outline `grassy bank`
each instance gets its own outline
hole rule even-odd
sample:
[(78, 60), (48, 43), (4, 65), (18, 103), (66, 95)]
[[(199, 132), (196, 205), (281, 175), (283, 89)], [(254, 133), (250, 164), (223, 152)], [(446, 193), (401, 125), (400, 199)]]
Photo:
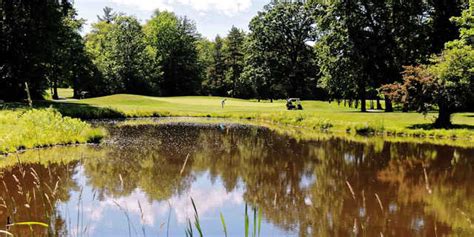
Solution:
[(406, 113), (399, 112), (387, 113), (380, 111), (361, 113), (357, 109), (320, 101), (303, 101), (304, 111), (286, 111), (285, 106), (285, 101), (281, 100), (272, 102), (266, 101), (258, 102), (254, 100), (247, 100), (227, 98), (224, 109), (220, 107), (222, 98), (203, 96), (175, 97), (153, 97), (123, 94), (116, 95), (87, 99), (78, 101), (74, 100), (63, 102), (56, 102), (52, 104), (64, 114), (72, 117), (89, 118), (138, 117), (163, 116), (217, 117), (222, 118), (249, 119), (256, 121), (294, 126), (317, 131), (323, 130), (338, 134), (354, 134), (367, 136), (374, 135), (380, 135), (394, 137), (403, 137), (468, 140), (474, 139), (474, 113), (458, 113), (453, 116), (453, 122), (456, 126), (452, 129), (433, 129), (431, 125), (437, 113), (430, 113), (426, 116), (414, 112)]
[(47, 109), (6, 109), (0, 110), (0, 154), (14, 152), (21, 149), (50, 146), (52, 145), (65, 144), (96, 142), (102, 138), (103, 134), (103, 129), (92, 128), (88, 123), (72, 118), (64, 117), (54, 109), (49, 108)]

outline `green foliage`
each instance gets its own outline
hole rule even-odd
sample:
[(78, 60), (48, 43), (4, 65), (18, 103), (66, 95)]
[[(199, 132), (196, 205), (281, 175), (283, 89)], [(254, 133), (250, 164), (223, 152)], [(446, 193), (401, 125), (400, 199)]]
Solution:
[(52, 63), (47, 65), (47, 78), (52, 91), (52, 99), (58, 99), (58, 87), (65, 87), (72, 86), (74, 89), (74, 93), (73, 97), (78, 98), (81, 87), (84, 87), (83, 82), (92, 81), (96, 73), (96, 69), (86, 52), (83, 38), (82, 37), (79, 32), (86, 20), (81, 19), (76, 19), (77, 14), (74, 8), (66, 9), (67, 11), (61, 23), (61, 27), (55, 39), (55, 44), (56, 46), (52, 56)]
[(73, 6), (67, 1), (55, 1), (51, 0), (39, 1), (16, 1), (8, 0), (0, 2), (0, 36), (0, 99), (15, 101), (26, 99), (25, 82), (28, 83), (32, 97), (37, 99), (41, 98), (48, 85), (48, 77), (52, 76), (49, 69), (52, 67), (60, 68), (59, 67), (69, 68), (69, 61), (58, 61), (58, 54), (69, 50), (65, 46), (64, 41), (71, 39), (63, 36), (65, 31), (69, 31), (67, 21), (69, 11)]
[(315, 64), (315, 56), (311, 47), (307, 43), (314, 40), (315, 32), (311, 11), (301, 2), (297, 2), (275, 1), (265, 7), (264, 11), (260, 12), (251, 21), (249, 26), (250, 32), (248, 38), (245, 62), (241, 80), (250, 82), (254, 89), (255, 95), (260, 98), (310, 97), (314, 88), (316, 88), (316, 76), (317, 72)]
[(148, 49), (157, 63), (153, 65), (160, 68), (163, 74), (162, 78), (159, 82), (160, 94), (165, 96), (174, 95), (192, 95), (199, 92), (201, 84), (201, 69), (199, 63), (199, 59), (197, 46), (199, 37), (194, 22), (185, 17), (177, 17), (174, 13), (165, 11), (164, 12), (156, 11), (152, 17), (144, 27), (144, 31)]
[(224, 40), (220, 36), (216, 36), (214, 42), (211, 42), (213, 48), (210, 48), (211, 60), (206, 78), (203, 82), (203, 93), (208, 94), (219, 96), (226, 96), (229, 89), (229, 83), (226, 79), (226, 75), (227, 67), (225, 60), (224, 49)]
[[(343, 98), (363, 100), (361, 110), (365, 111), (365, 100), (370, 87), (378, 88), (382, 84), (400, 80), (400, 73), (402, 65), (414, 63), (424, 59), (430, 53), (427, 47), (428, 41), (429, 28), (426, 22), (421, 19), (426, 14), (428, 6), (421, 1), (410, 1), (406, 2), (394, 1), (333, 1), (325, 3), (314, 1), (312, 3), (320, 32), (319, 38), (315, 46), (323, 78), (320, 85), (329, 91), (330, 97), (337, 99)], [(390, 110), (390, 105), (387, 105), (387, 110)]]
[(245, 33), (241, 30), (234, 26), (233, 26), (230, 31), (225, 41), (225, 46), (224, 50), (226, 57), (226, 62), (228, 69), (226, 73), (226, 81), (230, 82), (229, 91), (230, 91), (229, 95), (233, 97), (237, 96), (244, 97), (247, 89), (246, 86), (239, 83), (239, 79), (242, 73), (244, 65), (244, 45), (246, 37)]
[(451, 44), (459, 43), (473, 46), (474, 44), (474, 2), (473, 0), (469, 0), (469, 8), (463, 11), (461, 15), (461, 16), (451, 18), (452, 21), (457, 24), (460, 28), (460, 39), (461, 43), (459, 40), (455, 40), (452, 42), (448, 42), (447, 47), (449, 48)]
[(107, 94), (129, 92), (127, 93), (148, 94), (159, 94), (159, 88), (158, 84), (160, 79), (159, 68), (152, 64), (155, 62), (146, 49), (145, 36), (142, 30), (142, 27), (136, 18), (129, 16), (119, 15), (110, 20), (96, 22), (93, 26), (92, 32), (86, 36), (87, 41), (86, 43), (87, 49), (99, 71), (102, 78), (96, 87), (91, 88), (93, 94)]
[(233, 26), (227, 36), (223, 38), (219, 36), (216, 37), (213, 42), (203, 39), (199, 42), (201, 46), (199, 52), (202, 64), (201, 64), (205, 70), (203, 77), (202, 88), (201, 94), (206, 95), (241, 97), (247, 97), (249, 87), (241, 84), (240, 78), (243, 68), (244, 49), (245, 33), (241, 30)]
[(0, 110), (0, 153), (14, 152), (20, 149), (39, 147), (61, 144), (66, 144), (92, 142), (96, 142), (102, 138), (103, 134), (103, 130), (93, 128), (88, 124), (79, 120), (68, 117), (63, 117), (60, 113), (53, 109), (35, 109), (29, 110), (20, 109), (16, 110)]
[(455, 112), (469, 104), (474, 98), (474, 50), (473, 45), (469, 41), (471, 37), (468, 32), (472, 31), (473, 24), (469, 24), (473, 19), (474, 4), (471, 0), (471, 6), (463, 12), (462, 16), (454, 20), (462, 25), (460, 39), (447, 43), (444, 51), (438, 56), (433, 57), (430, 64), (426, 66), (412, 67), (406, 67), (404, 74), (404, 85), (397, 84), (389, 85), (384, 87), (388, 94), (399, 101), (413, 106), (420, 112), (426, 113), (435, 106), (438, 106), (439, 114), (434, 126), (445, 128), (451, 126), (451, 115)]

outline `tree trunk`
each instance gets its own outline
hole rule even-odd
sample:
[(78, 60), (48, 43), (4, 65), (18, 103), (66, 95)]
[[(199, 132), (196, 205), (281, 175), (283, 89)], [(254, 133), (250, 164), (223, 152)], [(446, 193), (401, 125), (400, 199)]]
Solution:
[(366, 95), (365, 86), (362, 88), (361, 89), (359, 93), (360, 95), (361, 105), (361, 112), (367, 112), (366, 103)]
[(75, 86), (73, 89), (73, 98), (78, 99), (80, 98), (79, 92), (78, 89), (77, 90)]
[(402, 112), (406, 112), (405, 113), (409, 111), (408, 103), (404, 103), (403, 105)]
[(452, 111), (445, 105), (441, 104), (439, 106), (439, 110), (438, 117), (435, 122), (435, 124), (434, 124), (436, 128), (448, 128), (452, 125), (451, 120)]
[(377, 110), (382, 110), (383, 109), (381, 103), (380, 104), (380, 99), (381, 98), (377, 97)]
[(393, 112), (393, 108), (392, 103), (388, 96), (383, 97), (385, 98), (385, 112)]
[(27, 96), (27, 100), (29, 107), (32, 107), (33, 106), (30, 92), (29, 87), (27, 82), (23, 83), (25, 84), (25, 89)]
[(370, 103), (370, 109), (373, 110), (374, 110), (374, 102), (371, 98)]
[(78, 79), (76, 77), (73, 81), (73, 98), (78, 99), (80, 98), (80, 95)]
[(367, 112), (366, 104), (366, 100), (365, 96), (363, 97), (361, 97), (361, 112)]
[(58, 93), (57, 82), (55, 79), (53, 82), (53, 94), (52, 96), (53, 100), (58, 100), (59, 98)]

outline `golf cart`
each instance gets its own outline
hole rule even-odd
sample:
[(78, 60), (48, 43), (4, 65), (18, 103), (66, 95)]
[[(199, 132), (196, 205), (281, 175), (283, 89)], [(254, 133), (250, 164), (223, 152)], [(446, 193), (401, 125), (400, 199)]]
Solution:
[(286, 106), (288, 111), (289, 110), (303, 110), (303, 108), (301, 104), (300, 98), (289, 98), (287, 101)]

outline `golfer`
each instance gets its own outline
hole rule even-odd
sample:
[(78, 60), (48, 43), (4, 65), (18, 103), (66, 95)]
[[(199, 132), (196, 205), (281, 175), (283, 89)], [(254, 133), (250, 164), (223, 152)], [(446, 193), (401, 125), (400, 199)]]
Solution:
[(221, 102), (222, 110), (224, 108), (225, 102), (227, 99), (224, 98)]

